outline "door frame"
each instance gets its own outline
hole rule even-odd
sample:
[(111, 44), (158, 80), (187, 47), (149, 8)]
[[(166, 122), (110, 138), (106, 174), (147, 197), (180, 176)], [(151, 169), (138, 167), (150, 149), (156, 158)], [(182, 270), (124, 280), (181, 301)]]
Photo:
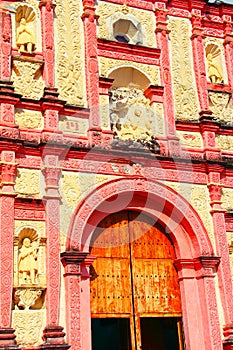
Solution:
[[(77, 256), (77, 260), (69, 258), (70, 264), (81, 265), (78, 255), (84, 252), (89, 252), (89, 246), (94, 229), (103, 218), (111, 213), (126, 209), (141, 211), (155, 219), (164, 227), (174, 245), (177, 259), (175, 263), (178, 273), (180, 285), (184, 331), (187, 350), (210, 350), (217, 348), (221, 349), (222, 345), (220, 326), (217, 304), (215, 281), (214, 282), (216, 268), (219, 263), (220, 258), (214, 255), (214, 251), (206, 230), (198, 214), (186, 200), (175, 191), (163, 184), (146, 179), (130, 178), (130, 177), (110, 181), (99, 186), (80, 203), (76, 210), (70, 226), (65, 255)], [(88, 262), (83, 262), (78, 276), (80, 283), (72, 286), (69, 277), (65, 272), (65, 281), (68, 305), (67, 309), (77, 310), (80, 315), (80, 325), (83, 334), (91, 336), (90, 319), (90, 307), (84, 310), (83, 305), (88, 303), (83, 300), (88, 300), (90, 291), (88, 283)], [(73, 326), (73, 317), (71, 313), (67, 310), (67, 337), (72, 349), (78, 349), (77, 344), (71, 343), (77, 328)], [(79, 305), (73, 305), (71, 296), (72, 292), (81, 294), (81, 301)], [(90, 350), (90, 341), (83, 337), (80, 344), (80, 348)], [(66, 269), (69, 270), (67, 257)], [(195, 304), (195, 313), (192, 311)], [(85, 277), (80, 278), (80, 274)], [(83, 280), (86, 284), (84, 288)]]

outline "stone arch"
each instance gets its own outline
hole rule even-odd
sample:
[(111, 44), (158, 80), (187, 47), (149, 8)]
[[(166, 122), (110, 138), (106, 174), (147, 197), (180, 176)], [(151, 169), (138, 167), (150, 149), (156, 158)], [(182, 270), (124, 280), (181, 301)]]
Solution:
[(151, 216), (155, 221), (163, 225), (166, 231), (169, 235), (174, 245), (178, 259), (192, 259), (201, 256), (213, 256), (214, 254), (210, 240), (202, 222), (198, 214), (186, 200), (171, 188), (157, 182), (148, 180), (144, 178), (138, 179), (130, 178), (109, 181), (101, 185), (88, 195), (77, 208), (70, 226), (69, 235), (67, 242), (67, 250), (76, 250), (89, 251), (89, 246), (92, 234), (100, 221), (109, 214), (126, 209), (143, 212)]

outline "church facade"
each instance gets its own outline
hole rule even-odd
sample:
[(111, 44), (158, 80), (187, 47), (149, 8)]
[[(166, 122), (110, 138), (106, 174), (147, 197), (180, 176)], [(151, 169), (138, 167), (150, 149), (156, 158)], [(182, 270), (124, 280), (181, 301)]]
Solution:
[(233, 262), (233, 107), (232, 102), (233, 80), (233, 6), (223, 1), (193, 0), (97, 0), (28, 0), (22, 1), (2, 0), (0, 4), (0, 158), (1, 175), (0, 202), (0, 349), (23, 350), (42, 349), (111, 350), (233, 350), (233, 305), (232, 284)]

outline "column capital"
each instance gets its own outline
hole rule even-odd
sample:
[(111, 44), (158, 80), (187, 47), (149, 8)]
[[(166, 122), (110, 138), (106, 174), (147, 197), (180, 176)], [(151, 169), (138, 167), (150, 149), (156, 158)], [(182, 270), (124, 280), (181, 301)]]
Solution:
[(87, 252), (67, 251), (69, 252), (65, 252), (61, 253), (61, 261), (65, 269), (65, 276), (74, 275), (81, 275), (81, 263), (85, 260), (89, 253)]

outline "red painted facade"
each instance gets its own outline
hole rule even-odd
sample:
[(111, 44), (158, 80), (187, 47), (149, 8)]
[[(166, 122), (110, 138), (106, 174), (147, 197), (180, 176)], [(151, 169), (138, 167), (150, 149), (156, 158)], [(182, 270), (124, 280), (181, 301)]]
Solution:
[[(173, 284), (181, 304), (173, 313), (182, 318), (185, 350), (233, 350), (233, 314), (231, 238), (233, 233), (232, 197), (233, 191), (233, 113), (232, 102), (233, 80), (232, 62), (233, 56), (233, 5), (213, 3), (202, 0), (162, 0), (158, 2), (150, 0), (108, 0), (96, 2), (91, 0), (78, 1), (77, 19), (67, 10), (68, 32), (76, 20), (82, 28), (79, 42), (82, 81), (74, 78), (72, 85), (66, 75), (68, 89), (75, 100), (74, 85), (82, 86), (84, 104), (67, 102), (64, 97), (65, 86), (59, 83), (62, 64), (59, 55), (66, 43), (60, 39), (59, 18), (62, 5), (62, 1), (20, 2), (2, 0), (0, 4), (0, 157), (1, 178), (0, 203), (0, 349), (56, 349), (91, 350), (91, 317), (107, 317), (108, 311), (91, 302), (90, 284), (98, 295), (97, 284), (91, 281), (93, 267), (103, 266), (106, 257), (120, 260), (120, 256), (108, 255), (108, 246), (100, 258), (104, 260), (98, 265), (98, 249), (92, 251), (93, 236), (101, 222), (108, 222), (118, 212), (142, 213), (153, 219), (152, 231), (154, 236), (139, 244), (147, 244), (161, 235), (161, 246), (170, 243), (172, 252), (169, 256), (176, 276)], [(150, 139), (121, 138), (111, 126), (109, 107), (118, 73), (113, 73), (120, 68), (132, 68), (151, 82), (142, 90), (150, 108), (162, 108), (163, 133), (155, 132)], [(194, 107), (188, 97), (193, 82), (198, 109), (195, 119), (184, 117), (185, 109), (178, 118), (177, 86), (186, 89), (186, 82), (176, 85), (175, 49), (172, 39), (171, 20), (189, 27), (189, 56), (192, 63), (193, 81), (187, 89), (187, 104), (191, 114)], [(100, 36), (101, 20), (107, 21), (106, 29), (115, 26), (104, 17), (101, 6), (121, 8), (121, 19), (132, 23), (138, 17), (138, 28), (146, 29), (146, 22), (140, 23), (144, 12), (153, 19), (154, 27), (150, 34), (145, 29), (145, 37), (154, 39), (155, 45), (125, 42), (117, 39), (124, 32), (106, 39)], [(19, 26), (20, 7), (29, 6), (36, 13), (37, 21), (34, 27), (38, 46), (34, 52), (18, 52), (16, 30)], [(21, 281), (17, 259), (25, 237), (38, 244), (37, 283)], [(17, 84), (26, 66), (39, 68), (26, 72), (24, 78), (31, 77), (33, 84), (41, 83), (37, 98), (26, 94)], [(221, 82), (214, 83), (208, 70), (208, 45), (216, 52), (222, 71)], [(19, 324), (26, 321), (24, 331), (30, 333), (30, 322), (39, 323), (43, 319), (37, 336), (27, 343)], [(40, 127), (32, 127), (19, 117), (23, 113), (22, 119), (32, 115), (33, 123), (38, 113), (42, 117)], [(140, 346), (137, 324), (140, 314), (138, 307), (132, 348), (138, 350)], [(28, 304), (24, 294), (38, 292), (39, 298)], [(130, 311), (112, 311), (113, 317), (131, 317)], [(103, 122), (101, 98), (105, 98), (108, 121)], [(156, 259), (149, 256), (143, 257), (152, 269)], [(232, 113), (228, 119), (224, 120), (225, 107)], [(217, 111), (211, 96), (218, 96)], [(139, 265), (142, 272), (147, 265), (143, 259)], [(150, 77), (157, 72), (157, 83)], [(130, 262), (133, 271), (135, 259), (134, 255)], [(40, 193), (29, 190), (35, 185)], [(224, 106), (221, 101), (227, 97), (229, 101)], [(84, 123), (87, 127), (84, 132), (79, 131)], [(65, 119), (67, 129), (60, 127)], [(217, 52), (217, 42), (222, 49)], [(201, 200), (201, 207), (194, 201)], [(194, 198), (196, 189), (200, 195)], [(11, 295), (19, 295), (20, 301)], [(123, 225), (120, 220), (115, 226)], [(106, 231), (112, 229), (110, 223)], [(31, 272), (27, 271), (29, 281)], [(192, 142), (197, 138), (199, 143)]]

